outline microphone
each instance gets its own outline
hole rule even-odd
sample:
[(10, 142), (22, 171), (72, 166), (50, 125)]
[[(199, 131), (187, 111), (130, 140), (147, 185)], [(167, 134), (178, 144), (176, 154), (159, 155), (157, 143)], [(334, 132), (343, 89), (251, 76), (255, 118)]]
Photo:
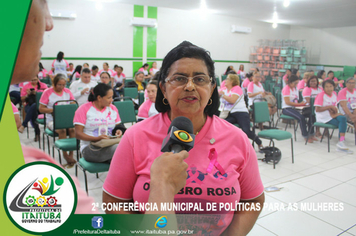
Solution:
[(195, 135), (193, 133), (193, 125), (191, 121), (187, 118), (182, 116), (175, 118), (172, 122), (168, 130), (167, 136), (164, 139), (162, 145), (161, 151), (164, 152), (170, 152), (177, 153), (183, 150), (189, 151), (193, 148), (194, 144)]

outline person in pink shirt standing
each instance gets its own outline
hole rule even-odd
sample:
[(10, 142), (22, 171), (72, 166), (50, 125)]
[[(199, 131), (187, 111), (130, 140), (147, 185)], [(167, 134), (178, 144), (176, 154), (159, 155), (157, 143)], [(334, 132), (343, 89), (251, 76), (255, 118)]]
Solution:
[(55, 76), (56, 75), (60, 73), (66, 76), (67, 76), (67, 72), (69, 69), (69, 64), (64, 58), (64, 53), (60, 51), (59, 53), (58, 51), (57, 58), (53, 61), (52, 66), (52, 70)]
[(38, 114), (37, 110), (36, 95), (37, 92), (43, 92), (46, 88), (47, 90), (47, 85), (39, 81), (38, 77), (36, 75), (31, 81), (31, 82), (27, 84), (22, 88), (21, 93), (21, 99), (25, 105), (24, 107), (26, 114), (26, 116), (22, 124), (19, 128), (18, 131), (22, 134), (24, 130), (28, 125), (28, 123), (30, 120), (35, 130), (35, 137), (34, 141), (36, 142), (40, 140), (40, 133), (39, 126), (36, 121)]
[[(195, 214), (194, 233), (200, 235), (207, 231), (212, 235), (246, 235), (251, 230), (257, 219), (264, 201), (264, 190), (259, 173), (256, 154), (246, 135), (238, 128), (214, 115), (219, 107), (219, 97), (216, 85), (214, 63), (206, 50), (188, 42), (184, 41), (168, 53), (164, 58), (160, 72), (159, 83), (156, 100), (156, 108), (160, 113), (136, 124), (128, 129), (122, 139), (115, 153), (111, 163), (109, 172), (103, 186), (103, 203), (123, 203), (136, 202), (144, 204), (157, 204), (157, 209), (147, 209), (147, 211), (125, 211), (121, 209), (117, 211), (107, 211), (107, 213), (115, 213), (176, 214), (176, 217), (185, 217), (182, 221), (178, 221), (178, 229), (186, 229), (185, 222), (191, 222), (189, 214)], [(189, 153), (184, 150), (178, 153), (166, 152), (161, 152), (162, 143), (173, 120), (181, 115), (192, 121), (192, 131), (195, 136), (194, 146)], [(242, 209), (235, 211), (222, 208), (210, 212), (206, 205), (213, 202), (226, 204), (239, 202), (245, 206), (249, 205), (260, 206), (248, 212)], [(202, 211), (184, 208), (176, 211), (162, 208), (160, 204), (197, 204), (201, 203)]]
[(347, 79), (346, 83), (346, 87), (340, 91), (339, 90), (338, 96), (339, 108), (341, 113), (345, 115), (348, 121), (348, 122), (353, 123), (355, 128), (356, 128), (356, 89), (355, 87), (356, 79), (352, 77), (351, 77)]
[(335, 91), (334, 92), (335, 85), (334, 81), (330, 80), (325, 80), (322, 84), (324, 91), (318, 94), (316, 98), (314, 103), (316, 116), (316, 121), (322, 123), (331, 124), (337, 126), (339, 129), (339, 141), (336, 146), (341, 149), (348, 150), (348, 148), (345, 143), (345, 134), (347, 126), (346, 117), (342, 114), (338, 112), (337, 105), (337, 95)]

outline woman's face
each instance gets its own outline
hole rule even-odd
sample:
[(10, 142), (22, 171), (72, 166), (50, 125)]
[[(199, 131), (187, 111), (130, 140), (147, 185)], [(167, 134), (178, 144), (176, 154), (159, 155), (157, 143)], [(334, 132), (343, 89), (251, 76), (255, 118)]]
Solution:
[(297, 81), (296, 81), (289, 83), (289, 87), (293, 89), (294, 88), (296, 87), (299, 81), (298, 79)]
[(240, 65), (240, 66), (239, 70), (242, 71), (244, 71), (244, 65)]
[(317, 88), (317, 80), (318, 79), (314, 78), (312, 79), (311, 79), (309, 83), (310, 83), (310, 87), (315, 88)]
[(38, 81), (38, 77), (36, 76), (31, 80), (31, 84), (34, 86), (37, 85)]
[(113, 90), (112, 89), (108, 90), (106, 95), (103, 97), (97, 97), (100, 98), (99, 101), (100, 105), (104, 107), (110, 106), (111, 102), (112, 104), (113, 98)]
[(332, 79), (334, 77), (334, 73), (329, 73), (328, 76), (329, 79)]
[(230, 88), (231, 86), (232, 88), (232, 80), (231, 82), (230, 78), (228, 78), (224, 81), (226, 81), (225, 84), (225, 86)]
[(109, 84), (110, 80), (109, 76), (105, 73), (102, 73), (100, 77), (102, 83), (107, 84)]
[(153, 62), (152, 65), (153, 68), (157, 68), (157, 63), (155, 62)]
[(145, 66), (144, 65), (144, 70), (148, 70), (149, 66), (149, 65)]
[(138, 82), (142, 82), (144, 79), (144, 74), (141, 73), (135, 77), (135, 80)]
[(260, 82), (261, 81), (261, 77), (260, 73), (256, 73), (258, 74), (253, 75), (253, 82), (256, 83)]
[(346, 83), (346, 86), (348, 90), (354, 90), (355, 88), (356, 79), (352, 79), (354, 80), (350, 80), (350, 81)]
[(323, 78), (323, 81), (326, 77), (326, 72), (324, 72), (321, 77), (322, 80)]
[(59, 80), (57, 84), (56, 83), (55, 88), (56, 92), (62, 92), (66, 85), (66, 83), (65, 79), (60, 79), (62, 80)]
[(296, 74), (296, 75), (299, 79), (300, 75), (299, 69)]
[(149, 84), (146, 89), (147, 90), (147, 94), (150, 101), (154, 103), (155, 103), (157, 92), (157, 86), (152, 84)]
[[(216, 85), (212, 85), (211, 83), (201, 86), (198, 86), (194, 84), (191, 78), (189, 78), (187, 84), (180, 86), (174, 86), (169, 82), (163, 83), (165, 84), (160, 83), (160, 87), (171, 108), (171, 115), (180, 116), (203, 115), (205, 109), (214, 90)], [(198, 75), (205, 75), (209, 77), (208, 69), (203, 60), (192, 58), (183, 58), (174, 62), (169, 69), (169, 73), (167, 77), (170, 78), (174, 75), (183, 75), (189, 77), (191, 77)]]
[(103, 65), (103, 69), (106, 71), (107, 71), (109, 67), (105, 62)]
[(328, 83), (326, 83), (324, 87), (325, 94), (326, 93), (330, 95), (334, 90), (334, 86), (332, 84)]
[(38, 72), (39, 68), (38, 66), (42, 54), (40, 50), (43, 43), (43, 37), (45, 31), (49, 31), (53, 28), (53, 24), (46, 1), (42, 0), (33, 0), (30, 11), (28, 17), (21, 44), (18, 55), (11, 83), (15, 84), (26, 81), (30, 81)]

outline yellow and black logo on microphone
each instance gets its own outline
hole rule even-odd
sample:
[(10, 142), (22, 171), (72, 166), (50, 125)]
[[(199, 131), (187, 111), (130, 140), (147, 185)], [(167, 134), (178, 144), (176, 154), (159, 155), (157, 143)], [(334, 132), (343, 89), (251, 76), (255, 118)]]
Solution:
[(192, 142), (193, 140), (192, 136), (187, 132), (183, 130), (177, 130), (173, 132), (176, 138), (181, 141), (184, 142), (189, 143), (187, 142)]

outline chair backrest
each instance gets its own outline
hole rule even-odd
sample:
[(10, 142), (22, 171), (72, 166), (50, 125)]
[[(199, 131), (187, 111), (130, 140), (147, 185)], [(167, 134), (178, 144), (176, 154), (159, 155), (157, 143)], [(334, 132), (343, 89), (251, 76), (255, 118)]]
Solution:
[(303, 98), (302, 91), (299, 91), (299, 98), (298, 102), (302, 102), (303, 100)]
[(133, 102), (129, 100), (126, 100), (122, 101), (116, 101), (113, 103), (116, 108), (118, 109), (121, 121), (121, 123), (128, 123), (137, 122), (136, 118), (136, 114), (134, 108)]
[(254, 117), (254, 123), (257, 123), (270, 122), (270, 117), (269, 113), (268, 104), (266, 101), (259, 101), (253, 103), (253, 107), (254, 113), (253, 111)]
[(312, 110), (312, 115), (315, 115), (315, 108), (314, 104), (315, 100), (315, 97), (310, 97), (310, 106)]
[(227, 75), (222, 75), (221, 77), (221, 81), (224, 81), (227, 77)]
[(41, 97), (43, 92), (36, 92), (36, 108), (38, 112), (39, 110), (39, 103), (40, 105), (39, 101)]
[(144, 97), (144, 93), (140, 93), (142, 92), (138, 93), (139, 99), (139, 105), (140, 105), (144, 102), (145, 98)]
[(282, 109), (282, 100), (281, 91), (279, 90), (277, 90), (275, 97), (276, 97), (277, 103), (277, 109)]
[(132, 79), (125, 79), (125, 86), (128, 86), (126, 85), (134, 80)]
[[(78, 107), (78, 105), (76, 101), (72, 100), (62, 100), (56, 102), (53, 108), (53, 124), (54, 130), (58, 129), (62, 129), (73, 128), (74, 126), (73, 121), (75, 113)], [(63, 104), (57, 105), (59, 104), (56, 104), (62, 102), (76, 102), (73, 104), (67, 104), (61, 105)]]
[(124, 96), (126, 97), (130, 97), (134, 99), (137, 99), (138, 97), (138, 92), (137, 88), (124, 88)]

